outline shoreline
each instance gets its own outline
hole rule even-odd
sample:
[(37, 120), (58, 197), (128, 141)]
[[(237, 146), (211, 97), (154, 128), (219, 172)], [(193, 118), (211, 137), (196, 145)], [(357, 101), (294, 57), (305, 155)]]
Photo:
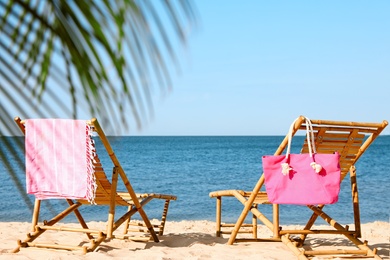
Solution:
[[(228, 234), (221, 237), (215, 237), (215, 222), (203, 220), (186, 220), (182, 221), (167, 221), (164, 233), (159, 243), (127, 241), (116, 239), (101, 244), (97, 251), (84, 255), (79, 251), (52, 250), (33, 248), (23, 249), (15, 254), (7, 252), (17, 246), (17, 239), (24, 239), (31, 226), (29, 222), (0, 222), (0, 259), (104, 259), (109, 257), (116, 259), (181, 259), (248, 259), (252, 258), (271, 259), (296, 259), (295, 255), (282, 242), (242, 242), (227, 246)], [(378, 254), (384, 259), (390, 259), (390, 222), (375, 221), (370, 223), (362, 224), (362, 241), (367, 240), (370, 247), (378, 249)], [(47, 241), (76, 245), (82, 241), (87, 241), (81, 233), (63, 232), (59, 236), (57, 231), (46, 234)], [(348, 247), (348, 241), (341, 236), (318, 235), (309, 236), (307, 242), (317, 244), (326, 240), (339, 246)], [(263, 225), (258, 225), (258, 231), (259, 237), (271, 237), (271, 232)], [(104, 226), (105, 222), (87, 222), (90, 227)], [(290, 229), (300, 227), (302, 225), (288, 225), (283, 228)], [(327, 225), (316, 225), (319, 229)]]

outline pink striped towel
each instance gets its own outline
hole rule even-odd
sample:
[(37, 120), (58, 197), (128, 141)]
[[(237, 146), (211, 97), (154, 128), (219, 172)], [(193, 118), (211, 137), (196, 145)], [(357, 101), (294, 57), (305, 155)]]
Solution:
[(54, 119), (28, 119), (25, 124), (26, 128), (26, 180), (27, 192), (34, 195), (39, 199), (59, 198), (80, 199), (85, 199), (93, 203), (96, 185), (93, 169), (93, 160), (94, 146), (89, 125), (84, 120)]

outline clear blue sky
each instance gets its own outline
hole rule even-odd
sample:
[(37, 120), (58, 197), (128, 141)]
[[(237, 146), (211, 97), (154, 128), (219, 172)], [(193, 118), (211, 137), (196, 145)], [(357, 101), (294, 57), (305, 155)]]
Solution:
[[(345, 120), (350, 121), (380, 122), (385, 119), (390, 121), (390, 0), (361, 1), (357, 0), (349, 0), (311, 1), (307, 0), (283, 1), (248, 0), (244, 1), (222, 0), (197, 0), (196, 4), (200, 18), (199, 28), (191, 34), (187, 48), (179, 50), (182, 66), (182, 73), (174, 76), (172, 92), (163, 98), (156, 98), (154, 119), (139, 132), (129, 134), (151, 135), (284, 135), (292, 121), (301, 114), (313, 119)], [(390, 128), (384, 132), (390, 135)]]

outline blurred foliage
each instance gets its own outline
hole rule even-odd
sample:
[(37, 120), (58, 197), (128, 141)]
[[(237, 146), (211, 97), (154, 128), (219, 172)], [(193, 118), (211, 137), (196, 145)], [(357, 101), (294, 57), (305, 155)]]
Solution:
[(99, 1), (85, 0), (16, 0), (10, 1), (0, 0), (0, 142), (0, 158), (8, 176), (14, 180), (15, 185), (28, 206), (33, 206), (26, 196), (21, 180), (17, 176), (16, 171), (24, 168), (23, 139), (6, 139), (5, 135), (21, 135), (13, 120), (14, 115), (23, 118), (53, 118), (57, 117), (85, 119), (96, 116), (109, 134), (119, 134), (131, 127), (141, 128), (153, 115), (153, 94), (158, 93), (166, 93), (171, 87), (171, 73), (180, 67), (177, 57), (177, 46), (185, 45), (188, 34), (197, 21), (194, 5), (190, 0), (103, 0)]

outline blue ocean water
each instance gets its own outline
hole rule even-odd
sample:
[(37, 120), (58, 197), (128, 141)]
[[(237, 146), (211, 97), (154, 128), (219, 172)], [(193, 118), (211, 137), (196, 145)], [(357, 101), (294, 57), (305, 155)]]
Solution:
[[(135, 137), (126, 136), (122, 137), (109, 137), (110, 142), (135, 191), (173, 194), (178, 196), (178, 200), (172, 202), (169, 209), (168, 220), (215, 220), (215, 199), (209, 198), (209, 192), (218, 190), (231, 189), (252, 190), (262, 172), (261, 156), (274, 153), (283, 138), (282, 136), (215, 136)], [(361, 217), (362, 223), (377, 221), (389, 221), (390, 203), (389, 189), (390, 177), (390, 136), (379, 136), (357, 162), (357, 170)], [(24, 161), (24, 154), (9, 154), (0, 160), (9, 162), (15, 173), (14, 177), (10, 176), (8, 169), (0, 162), (1, 187), (0, 192), (0, 221), (30, 221), (33, 196), (25, 194), (24, 166), (20, 167), (18, 160)], [(327, 212), (343, 224), (352, 223), (352, 213), (350, 184), (348, 175), (343, 183), (338, 203), (326, 206)], [(310, 215), (310, 211), (304, 206), (280, 205), (281, 224), (304, 224), (302, 220)], [(236, 221), (241, 211), (243, 205), (233, 198), (224, 198), (223, 203), (223, 221)], [(104, 220), (108, 217), (106, 207), (84, 207), (82, 213), (87, 220)], [(145, 209), (150, 218), (160, 218), (162, 203), (156, 200), (148, 204)], [(54, 202), (43, 201), (43, 213), (53, 214), (66, 204), (58, 200)], [(109, 177), (112, 166), (109, 158), (103, 155), (102, 146), (97, 144), (99, 155)], [(24, 141), (21, 137), (3, 137), (0, 141), (0, 145), (4, 145), (5, 139), (9, 142)], [(298, 152), (302, 141), (298, 135), (293, 143), (292, 152)], [(271, 206), (265, 204), (261, 210), (270, 217)], [(77, 221), (72, 216), (64, 221)], [(17, 185), (15, 180), (21, 180), (21, 184)]]

